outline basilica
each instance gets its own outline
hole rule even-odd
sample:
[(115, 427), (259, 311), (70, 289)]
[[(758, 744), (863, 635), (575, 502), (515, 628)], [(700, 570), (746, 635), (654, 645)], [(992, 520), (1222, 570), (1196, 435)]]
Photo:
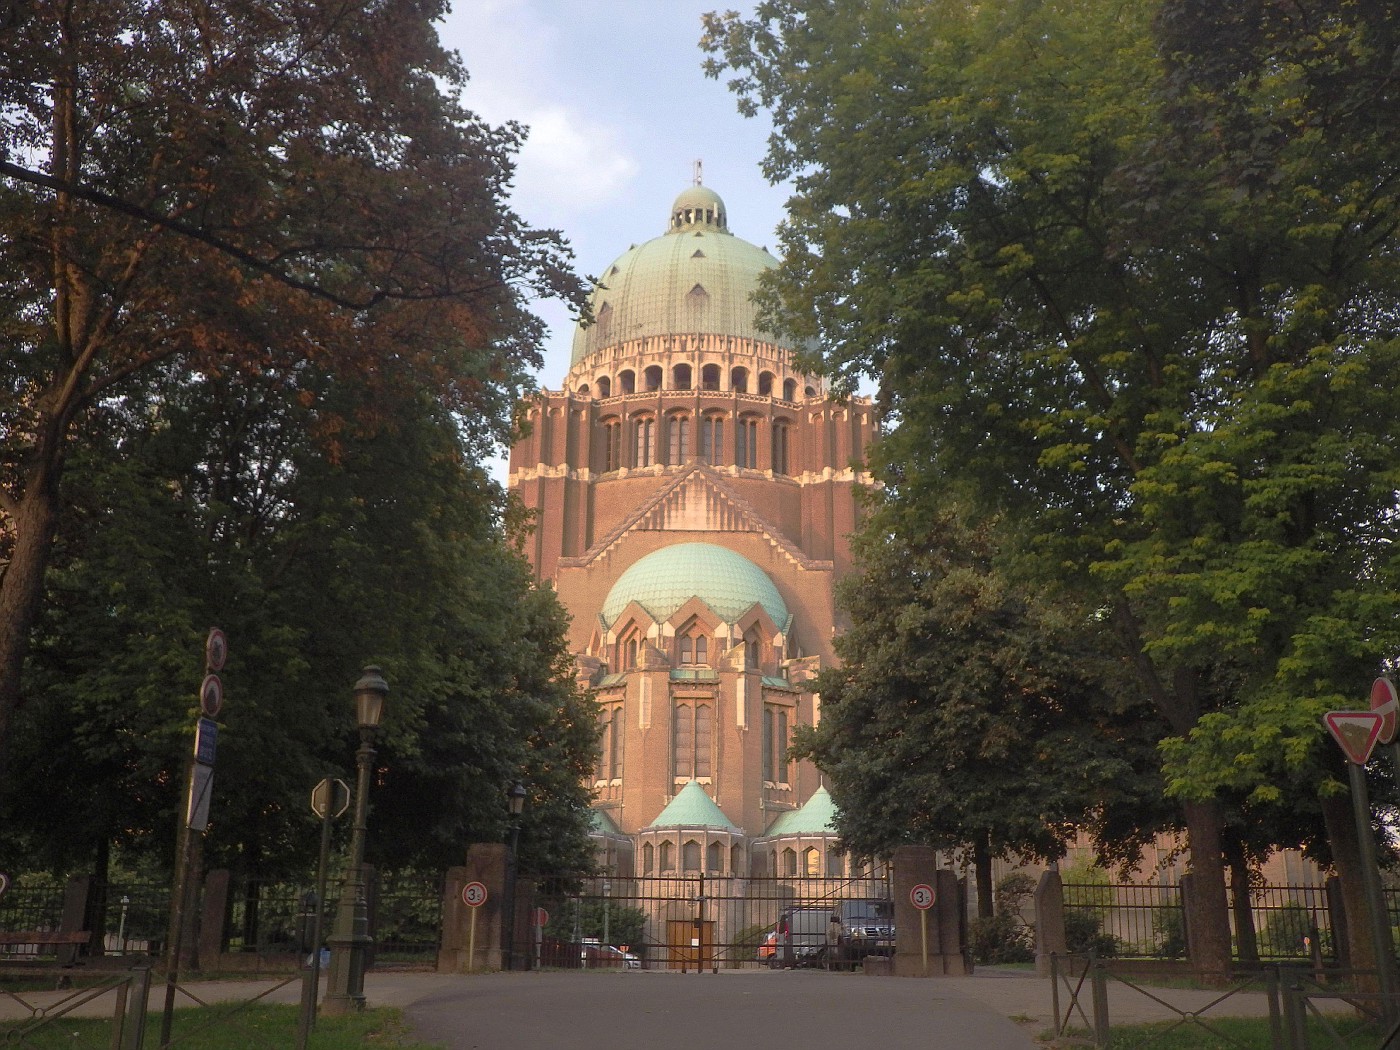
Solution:
[(602, 271), (591, 298), (593, 323), (577, 328), (564, 388), (544, 391), (528, 408), (528, 432), (510, 452), (509, 485), (536, 518), (526, 551), (539, 578), (552, 584), (572, 619), (570, 643), (581, 680), (596, 696), (603, 738), (593, 779), (595, 835), (605, 869), (621, 876), (698, 872), (729, 877), (844, 876), (846, 860), (832, 848), (831, 802), (814, 767), (786, 756), (793, 729), (819, 721), (822, 707), (810, 680), (833, 659), (833, 637), (840, 627), (833, 586), (851, 568), (848, 536), (856, 526), (858, 489), (870, 483), (862, 464), (877, 427), (869, 398), (832, 398), (819, 378), (799, 372), (791, 358), (797, 345), (761, 328), (753, 300), (761, 274), (778, 263), (772, 254), (732, 233), (723, 198), (697, 181), (678, 195), (659, 235), (627, 249)]

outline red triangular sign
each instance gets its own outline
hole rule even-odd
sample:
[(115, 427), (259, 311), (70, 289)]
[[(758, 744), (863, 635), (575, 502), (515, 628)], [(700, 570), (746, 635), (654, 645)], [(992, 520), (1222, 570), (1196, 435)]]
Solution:
[(1395, 686), (1387, 677), (1378, 677), (1373, 683), (1370, 701), (1371, 709), (1382, 715), (1383, 720), (1378, 743), (1387, 744), (1394, 742), (1397, 736), (1397, 715), (1400, 715), (1400, 699)]
[(1333, 711), (1326, 714), (1323, 720), (1330, 733), (1342, 748), (1349, 760), (1363, 766), (1368, 760), (1381, 732), (1383, 716), (1376, 711)]

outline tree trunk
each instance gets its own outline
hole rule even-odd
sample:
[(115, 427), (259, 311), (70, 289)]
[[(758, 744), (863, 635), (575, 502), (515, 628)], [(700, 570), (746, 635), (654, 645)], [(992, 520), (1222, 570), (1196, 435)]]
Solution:
[[(1352, 969), (1362, 971), (1375, 971), (1376, 959), (1370, 927), (1360, 853), (1351, 799), (1347, 794), (1320, 798), (1321, 810), (1333, 857), (1333, 863), (1341, 883), (1346, 921), (1346, 932), (1350, 948)], [(1376, 981), (1368, 979), (1362, 990), (1376, 991)]]
[(977, 905), (978, 917), (984, 919), (991, 918), (994, 914), (992, 867), (993, 860), (989, 841), (985, 839), (974, 842), (973, 853), (977, 895)]
[(1231, 967), (1231, 940), (1222, 851), (1222, 820), (1218, 801), (1186, 803), (1185, 810), (1191, 870), (1195, 887), (1191, 908), (1186, 917), (1192, 966), (1199, 972), (1223, 979)]
[(0, 579), (0, 776), (5, 771), (14, 717), (23, 704), (22, 671), (29, 650), (34, 624), (42, 604), (46, 568), (57, 523), (59, 466), (36, 467), (26, 479), (26, 490), (13, 510), (12, 532), (15, 537), (11, 561)]
[(1230, 885), (1239, 961), (1244, 966), (1257, 967), (1259, 963), (1257, 940), (1253, 917), (1249, 867), (1242, 843), (1232, 837), (1229, 841), (1226, 850), (1230, 875)]

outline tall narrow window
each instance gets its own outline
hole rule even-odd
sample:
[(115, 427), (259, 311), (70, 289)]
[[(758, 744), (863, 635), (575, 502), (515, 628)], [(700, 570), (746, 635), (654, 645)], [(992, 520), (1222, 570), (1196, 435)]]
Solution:
[(659, 870), (663, 872), (672, 871), (675, 869), (674, 847), (670, 841), (662, 841), (659, 847)]
[(762, 739), (762, 772), (763, 780), (767, 782), (775, 782), (775, 770), (773, 758), (774, 739), (776, 724), (776, 716), (773, 707), (765, 707), (763, 714)]
[(701, 635), (695, 639), (695, 664), (708, 665), (709, 661), (708, 654), (708, 640), (707, 636)]
[(787, 758), (789, 727), (789, 711), (785, 708), (769, 705), (764, 708), (763, 723), (762, 760), (764, 780), (773, 783), (789, 783), (789, 764)]
[(623, 727), (622, 704), (613, 707), (609, 721), (608, 744), (609, 742), (608, 775), (610, 780), (620, 780), (623, 775), (623, 750), (622, 737)]
[(706, 850), (706, 872), (717, 873), (722, 870), (722, 851), (719, 842), (711, 842)]
[(689, 457), (689, 418), (685, 416), (671, 416), (668, 421), (668, 463), (672, 466), (683, 465)]
[(723, 458), (723, 417), (711, 416), (702, 419), (701, 444), (700, 456), (703, 462), (712, 465), (717, 465), (721, 463)]
[(720, 390), (720, 384), (721, 370), (719, 365), (715, 364), (708, 364), (702, 367), (702, 390), (715, 391)]
[(707, 703), (677, 702), (674, 714), (673, 747), (673, 764), (674, 776), (679, 779), (704, 778), (711, 776), (712, 718), (712, 707)]
[(693, 663), (693, 639), (688, 635), (682, 635), (677, 639), (679, 662), (682, 665), (687, 665)]
[(678, 704), (675, 709), (673, 769), (675, 778), (692, 778), (696, 775), (694, 764), (695, 738), (694, 709), (688, 704)]
[(772, 428), (772, 468), (775, 474), (789, 474), (789, 426), (786, 422), (774, 421)]
[(634, 424), (636, 442), (634, 462), (635, 467), (644, 467), (651, 466), (655, 460), (655, 421), (649, 417), (637, 419)]
[(790, 402), (795, 400), (797, 385), (795, 380), (788, 379), (783, 382), (783, 399)]
[(617, 471), (621, 466), (622, 444), (621, 438), (622, 434), (621, 422), (615, 419), (606, 421), (603, 425), (603, 460), (601, 467), (604, 472)]
[(787, 757), (788, 743), (788, 728), (789, 716), (786, 709), (780, 709), (778, 713), (776, 737), (775, 742), (775, 762), (777, 769), (779, 783), (790, 783), (789, 766)]
[(757, 467), (757, 421), (750, 419), (743, 419), (738, 421), (736, 428), (735, 443), (735, 460), (738, 467), (753, 469)]
[(652, 844), (647, 843), (642, 846), (643, 873), (651, 873), (654, 868), (654, 848)]
[(699, 843), (694, 840), (687, 840), (682, 847), (682, 871), (699, 871), (701, 860), (701, 848)]

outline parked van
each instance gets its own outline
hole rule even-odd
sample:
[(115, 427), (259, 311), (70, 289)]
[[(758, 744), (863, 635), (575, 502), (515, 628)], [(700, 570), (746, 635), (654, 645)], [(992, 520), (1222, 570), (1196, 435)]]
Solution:
[(834, 962), (840, 968), (855, 964), (870, 955), (891, 956), (895, 952), (895, 936), (892, 902), (882, 898), (835, 899), (826, 904), (797, 906), (784, 910), (776, 926), (774, 951), (767, 957), (771, 968), (827, 965), (828, 927), (833, 915), (840, 921), (842, 929), (839, 959)]

